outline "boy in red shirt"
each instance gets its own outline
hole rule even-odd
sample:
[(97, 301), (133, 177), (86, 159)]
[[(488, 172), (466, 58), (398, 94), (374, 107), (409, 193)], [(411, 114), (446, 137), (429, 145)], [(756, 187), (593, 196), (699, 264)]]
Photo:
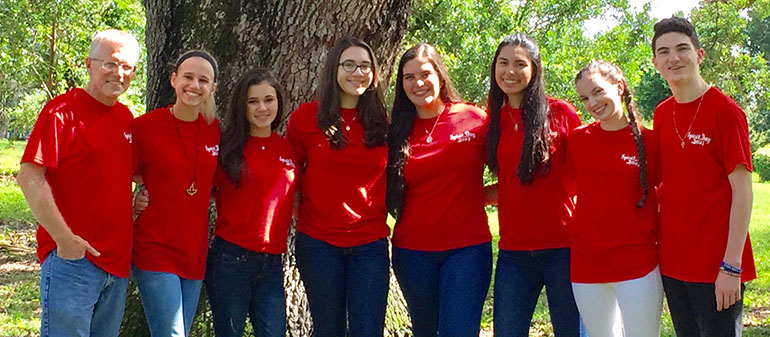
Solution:
[(673, 17), (662, 20), (655, 25), (652, 46), (654, 55), (652, 61), (658, 71), (670, 86), (673, 96), (660, 103), (654, 112), (654, 131), (659, 140), (662, 170), (661, 222), (658, 237), (659, 251), (663, 283), (677, 336), (741, 336), (742, 283), (757, 278), (748, 233), (752, 199), (751, 173), (752, 169), (747, 120), (744, 113), (734, 101), (718, 89), (709, 85), (700, 75), (699, 68), (705, 57), (692, 24), (683, 18)]
[(132, 174), (131, 121), (134, 115), (116, 99), (126, 90), (134, 76), (140, 50), (136, 39), (125, 31), (107, 30), (94, 35), (86, 63), (90, 83), (84, 88), (77, 88), (56, 97), (45, 105), (34, 127), (21, 161), (21, 166), (17, 179), (31, 210), (40, 223), (37, 233), (37, 254), (41, 264), (41, 336), (117, 336), (122, 318), (130, 265), (132, 234), (131, 187)]

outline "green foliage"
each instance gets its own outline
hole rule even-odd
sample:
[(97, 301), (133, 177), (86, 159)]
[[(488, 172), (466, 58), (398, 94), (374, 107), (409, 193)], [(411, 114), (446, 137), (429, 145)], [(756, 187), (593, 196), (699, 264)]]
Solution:
[(758, 173), (760, 181), (766, 182), (770, 182), (770, 144), (756, 150), (753, 155), (753, 161), (754, 171)]
[(635, 96), (637, 100), (637, 105), (644, 119), (652, 121), (653, 113), (658, 104), (671, 95), (671, 92), (668, 84), (655, 69), (648, 69), (643, 74), (640, 82), (635, 91)]
[(504, 36), (518, 32), (529, 34), (539, 42), (546, 67), (549, 87), (553, 86), (558, 89), (551, 90), (553, 95), (560, 96), (572, 86), (571, 78), (582, 62), (575, 60), (585, 41), (582, 32), (582, 24), (585, 19), (599, 16), (607, 6), (626, 3), (626, 1), (600, 1), (590, 2), (571, 0), (530, 1), (474, 0), (421, 0), (414, 3), (408, 31), (404, 39), (403, 50), (417, 43), (426, 42), (434, 45), (441, 54), (458, 89), (466, 101), (485, 104), (490, 78), (490, 68), (495, 49)]
[[(755, 30), (762, 26), (770, 14), (767, 1), (736, 0), (727, 2), (715, 1), (706, 3), (701, 7), (694, 9), (690, 18), (697, 29), (702, 46), (706, 52), (706, 57), (701, 66), (701, 73), (706, 80), (719, 88), (734, 99), (745, 111), (749, 124), (752, 147), (756, 148), (770, 142), (770, 93), (767, 89), (770, 85), (770, 67), (761, 47), (766, 39)], [(742, 15), (747, 12), (753, 15)], [(752, 41), (752, 36), (757, 39)]]

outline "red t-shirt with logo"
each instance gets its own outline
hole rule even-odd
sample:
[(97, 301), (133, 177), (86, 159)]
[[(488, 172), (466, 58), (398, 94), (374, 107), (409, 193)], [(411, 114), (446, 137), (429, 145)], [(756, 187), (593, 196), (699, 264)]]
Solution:
[(614, 131), (608, 131), (601, 128), (598, 122), (572, 130), (568, 138), (567, 172), (577, 180), (577, 203), (573, 219), (567, 227), (570, 238), (571, 258), (571, 281), (581, 283), (602, 283), (623, 281), (643, 277), (658, 265), (656, 238), (657, 201), (655, 187), (659, 180), (657, 146), (651, 130), (641, 129), (646, 152), (648, 193), (645, 205), (637, 209), (636, 204), (643, 194), (643, 189), (639, 181), (639, 156), (630, 126)]
[(517, 175), (521, 154), (524, 132), (520, 109), (505, 105), (500, 112), (500, 139), (497, 152), (498, 164), (498, 211), (500, 236), (499, 249), (526, 251), (568, 247), (569, 241), (565, 226), (570, 221), (574, 209), (573, 196), (575, 187), (565, 182), (563, 177), (565, 169), (567, 137), (570, 131), (581, 124), (575, 108), (565, 101), (549, 97), (550, 112), (549, 117), (552, 140), (550, 172), (547, 176), (541, 174), (535, 176), (531, 184), (523, 185)]
[[(42, 110), (29, 138), (20, 163), (33, 163), (47, 168), (45, 176), (57, 207), (72, 232), (85, 240), (101, 254), (97, 257), (86, 253), (87, 259), (108, 273), (121, 277), (129, 277), (132, 233), (131, 186), (132, 175), (131, 162), (132, 151), (131, 144), (132, 136), (131, 129), (132, 113), (122, 104), (117, 102), (112, 106), (103, 105), (84, 90), (77, 88), (56, 97), (47, 103)], [(57, 245), (42, 225), (37, 227), (37, 255), (41, 264)]]
[(215, 175), (217, 218), (214, 234), (227, 241), (249, 250), (262, 253), (279, 254), (285, 252), (288, 229), (291, 223), (294, 202), (295, 178), (299, 171), (296, 167), (296, 160), (293, 148), (287, 140), (274, 133), (267, 138), (249, 137), (244, 146), (240, 181), (237, 189), (219, 165)]
[[(208, 125), (201, 115), (194, 121), (188, 122), (175, 119), (169, 107), (156, 109), (135, 119), (133, 124), (134, 142), (134, 160), (135, 170), (143, 179), (150, 198), (149, 206), (135, 219), (134, 229), (133, 263), (142, 270), (172, 273), (184, 278), (199, 280), (203, 279), (208, 245), (208, 217), (212, 183), (218, 157), (220, 132), (217, 120)], [(191, 183), (192, 176), (197, 193), (190, 195), (187, 191)]]
[(440, 251), (469, 246), (491, 241), (484, 205), (485, 198), (483, 176), (485, 160), (484, 142), (488, 124), (488, 115), (483, 109), (467, 104), (446, 104), (445, 109), (436, 118), (422, 119), (415, 115), (412, 132), (409, 137), (411, 153), (403, 169), (406, 188), (400, 221), (395, 226), (392, 241), (393, 245), (402, 248), (429, 251)]
[(302, 105), (292, 113), (287, 129), (287, 135), (297, 154), (297, 166), (304, 169), (301, 185), (301, 200), (296, 225), (296, 230), (313, 238), (341, 247), (350, 247), (369, 243), (387, 236), (391, 232), (386, 223), (387, 211), (385, 203), (387, 151), (386, 144), (371, 149), (363, 144), (364, 129), (360, 122), (357, 109), (341, 109), (342, 131), (347, 140), (345, 148), (338, 150), (332, 149), (325, 134), (317, 125), (318, 102), (314, 101)]
[[(732, 99), (713, 86), (700, 98), (688, 103), (680, 104), (671, 97), (660, 103), (654, 112), (654, 130), (659, 139), (662, 169), (661, 224), (659, 230), (659, 251), (662, 274), (682, 281), (708, 283), (715, 282), (726, 248), (729, 229), (729, 219), (732, 200), (732, 192), (728, 176), (740, 163), (752, 172), (752, 165), (747, 121), (744, 113)], [(742, 282), (757, 278), (749, 237), (747, 236), (742, 257)]]

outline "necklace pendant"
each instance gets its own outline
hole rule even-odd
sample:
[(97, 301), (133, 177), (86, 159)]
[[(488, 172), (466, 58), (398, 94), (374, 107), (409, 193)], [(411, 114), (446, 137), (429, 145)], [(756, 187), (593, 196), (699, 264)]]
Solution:
[(186, 190), (187, 194), (191, 196), (195, 195), (197, 192), (197, 190), (194, 185), (194, 182), (192, 182), (188, 188)]
[(346, 131), (350, 131), (350, 127), (348, 124), (345, 128)]
[(430, 135), (426, 138), (426, 142), (428, 143), (432, 143), (433, 139), (431, 135)]
[(265, 146), (263, 146), (265, 145), (261, 146), (261, 150), (265, 150)]
[(685, 141), (682, 141), (681, 144), (681, 145), (682, 150), (685, 146)]
[(518, 123), (515, 123), (514, 126), (514, 130), (517, 131), (518, 131)]

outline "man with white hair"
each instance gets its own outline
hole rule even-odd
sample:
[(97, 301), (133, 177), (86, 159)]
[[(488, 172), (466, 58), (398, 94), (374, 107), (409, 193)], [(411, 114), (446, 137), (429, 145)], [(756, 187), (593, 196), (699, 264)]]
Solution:
[(137, 40), (127, 32), (110, 29), (94, 35), (86, 65), (90, 80), (85, 88), (76, 88), (54, 98), (44, 106), (35, 125), (22, 158), (17, 180), (38, 223), (37, 238), (38, 243), (37, 254), (41, 264), (41, 336), (117, 336), (124, 311), (127, 282), (130, 266), (132, 235), (131, 183), (132, 177), (131, 112), (116, 99), (125, 92), (134, 76), (140, 52)]

